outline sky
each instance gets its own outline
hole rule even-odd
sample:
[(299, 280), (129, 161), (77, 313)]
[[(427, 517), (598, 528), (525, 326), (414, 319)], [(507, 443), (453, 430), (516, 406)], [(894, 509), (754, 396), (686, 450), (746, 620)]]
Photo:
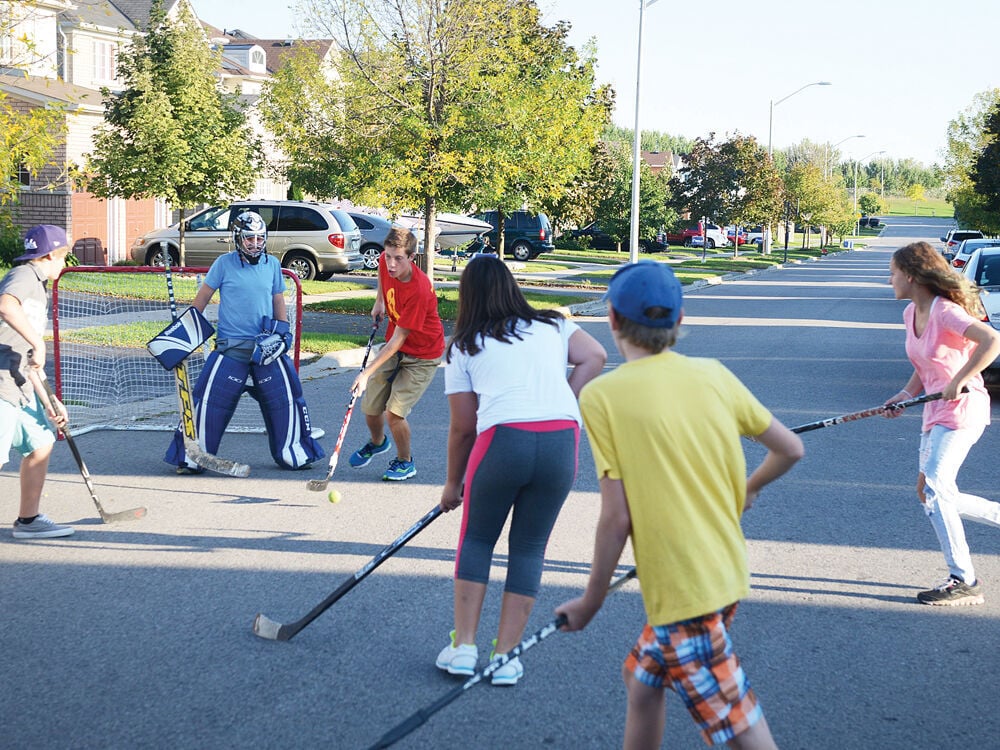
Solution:
[[(845, 0), (834, 2), (791, 0), (685, 0), (656, 0), (644, 10), (639, 113), (640, 128), (689, 137), (752, 135), (766, 146), (771, 122), (773, 148), (779, 149), (804, 140), (833, 145), (847, 138), (838, 148), (843, 159), (913, 158), (925, 165), (943, 163), (948, 123), (973, 104), (976, 93), (1000, 86), (1000, 65), (993, 51), (1000, 22), (1000, 2), (993, 0)], [(563, 20), (571, 23), (570, 43), (579, 47), (595, 43), (598, 81), (611, 84), (617, 93), (614, 122), (631, 128), (635, 121), (637, 47), (641, 0), (538, 0), (545, 24)], [(239, 28), (259, 38), (299, 37), (303, 26), (288, 0), (191, 0), (201, 19), (219, 28)], [(824, 80), (832, 85), (809, 85)]]

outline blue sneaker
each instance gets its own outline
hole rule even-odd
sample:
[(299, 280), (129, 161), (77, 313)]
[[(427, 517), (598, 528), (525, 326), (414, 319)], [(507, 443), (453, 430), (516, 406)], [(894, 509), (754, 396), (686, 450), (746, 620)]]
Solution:
[(416, 475), (416, 470), (413, 460), (406, 461), (396, 458), (391, 461), (383, 477), (384, 480), (396, 481), (400, 481), (408, 479)]
[(366, 466), (372, 459), (375, 456), (388, 451), (391, 447), (391, 443), (386, 435), (381, 445), (375, 445), (370, 441), (366, 443), (363, 447), (350, 456), (349, 462), (352, 467), (359, 468)]

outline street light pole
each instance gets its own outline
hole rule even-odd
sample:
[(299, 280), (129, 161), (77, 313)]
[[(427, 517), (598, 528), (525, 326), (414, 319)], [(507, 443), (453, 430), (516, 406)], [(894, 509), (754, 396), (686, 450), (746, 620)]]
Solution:
[(827, 143), (825, 160), (824, 161), (824, 179), (826, 179), (833, 174), (831, 169), (830, 169), (832, 157), (830, 152), (835, 150), (838, 146), (853, 138), (864, 138), (865, 134), (858, 134), (849, 136), (839, 141), (831, 147)]
[[(770, 99), (769, 116), (768, 145), (768, 156), (770, 161), (773, 154), (773, 115), (774, 107), (780, 104), (803, 90), (812, 86), (828, 86), (833, 84), (827, 81), (817, 81), (805, 85), (776, 101)], [(762, 253), (766, 254), (770, 254), (771, 239), (770, 222), (764, 228), (761, 249)]]
[(640, 90), (644, 10), (648, 6), (654, 4), (658, 0), (640, 0), (640, 10), (638, 31), (636, 88), (633, 149), (633, 170), (631, 192), (630, 236), (629, 249), (629, 261), (633, 263), (638, 262), (639, 252), (639, 197), (640, 175)]

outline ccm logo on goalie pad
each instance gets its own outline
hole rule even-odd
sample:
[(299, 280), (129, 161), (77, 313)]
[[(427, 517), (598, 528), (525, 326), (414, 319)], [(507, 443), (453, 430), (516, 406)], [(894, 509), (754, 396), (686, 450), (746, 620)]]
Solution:
[(167, 371), (173, 370), (188, 356), (214, 334), (214, 329), (210, 322), (195, 308), (191, 305), (178, 318), (147, 343), (147, 349)]

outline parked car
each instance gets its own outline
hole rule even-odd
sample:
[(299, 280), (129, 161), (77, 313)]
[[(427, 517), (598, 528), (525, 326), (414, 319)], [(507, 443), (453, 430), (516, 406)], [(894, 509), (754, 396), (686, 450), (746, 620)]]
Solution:
[[(348, 214), (327, 204), (305, 201), (246, 200), (204, 209), (185, 220), (185, 263), (190, 266), (209, 266), (216, 258), (232, 249), (231, 219), (244, 210), (252, 210), (261, 215), (268, 227), (267, 252), (279, 260), (282, 266), (291, 270), (302, 280), (327, 279), (334, 273), (353, 271), (362, 267), (361, 232)], [(163, 265), (165, 244), (174, 263), (179, 263), (179, 223), (153, 231), (135, 239), (130, 252), (132, 259), (147, 265)]]
[(983, 232), (976, 230), (953, 229), (948, 231), (947, 235), (940, 240), (946, 244), (942, 252), (946, 255), (953, 255), (955, 252), (959, 243), (967, 239), (979, 239), (983, 238)]
[[(570, 235), (575, 238), (587, 238), (592, 249), (612, 250), (619, 250), (619, 244), (601, 229), (597, 222), (593, 222), (580, 229), (571, 230)], [(651, 252), (664, 249), (664, 245), (659, 239), (650, 240), (639, 238), (639, 248), (641, 252)], [(629, 239), (625, 238), (621, 243), (621, 249), (627, 249), (629, 245)]]
[[(526, 211), (514, 211), (504, 215), (504, 254), (520, 261), (532, 260), (541, 254), (555, 249), (552, 239), (552, 229), (548, 217), (542, 213), (533, 214)], [(499, 225), (498, 212), (494, 210), (473, 214), (473, 218), (492, 224), (493, 230), (485, 233), (493, 247), (499, 247), (498, 227)]]
[(668, 244), (677, 244), (691, 247), (695, 236), (700, 236), (704, 234), (709, 250), (718, 247), (725, 247), (729, 242), (724, 231), (717, 224), (705, 223), (703, 232), (702, 221), (687, 227), (678, 232), (667, 232), (667, 238)]
[(360, 250), (365, 268), (369, 270), (377, 270), (379, 257), (384, 250), (384, 242), (387, 235), (392, 226), (392, 222), (380, 216), (352, 211), (348, 211), (361, 233), (362, 239)]
[(747, 233), (745, 228), (740, 227), (738, 228), (732, 225), (725, 227), (726, 236), (729, 243), (736, 245), (744, 245), (747, 241)]
[(959, 242), (950, 260), (952, 266), (959, 269), (963, 269), (974, 252), (981, 247), (987, 247), (1000, 246), (1000, 239), (980, 238), (964, 239)]
[[(1000, 241), (995, 245), (977, 247), (963, 267), (961, 273), (980, 288), (980, 297), (986, 312), (986, 321), (996, 330), (1000, 331)], [(1000, 356), (983, 373), (985, 378), (992, 383), (1000, 382)]]

